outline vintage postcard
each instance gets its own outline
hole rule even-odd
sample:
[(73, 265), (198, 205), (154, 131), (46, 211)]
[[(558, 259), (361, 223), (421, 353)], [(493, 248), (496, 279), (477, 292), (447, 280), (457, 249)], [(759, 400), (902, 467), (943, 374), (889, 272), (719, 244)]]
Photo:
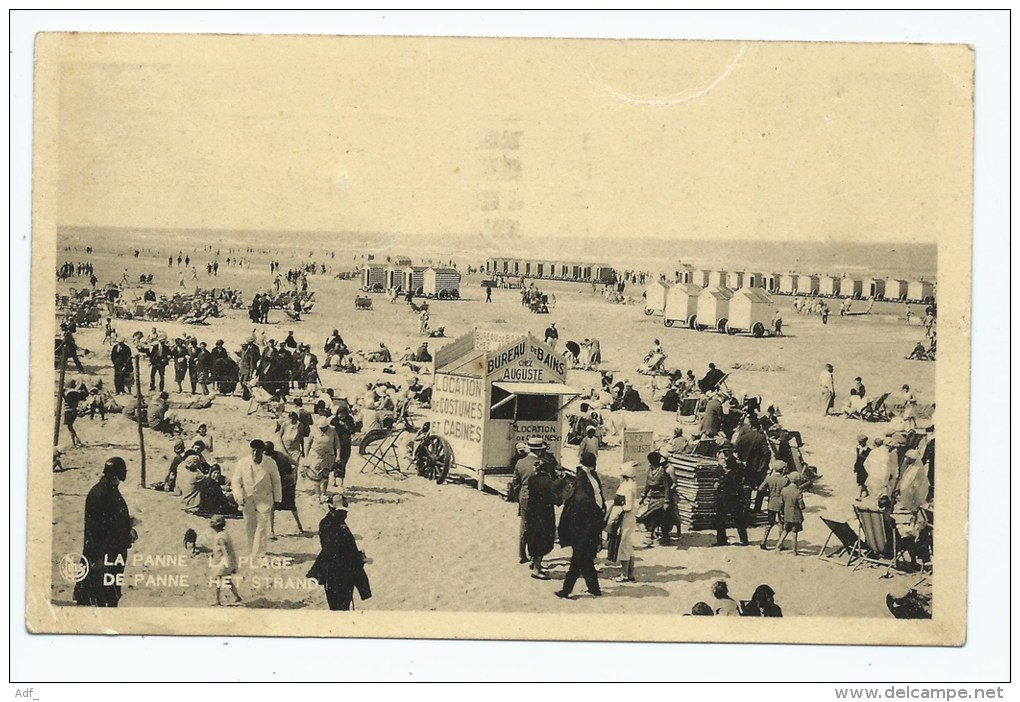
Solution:
[(966, 633), (974, 53), (961, 45), (69, 33), (38, 35), (35, 58), (27, 619), (32, 632), (635, 641), (779, 642), (962, 645)]

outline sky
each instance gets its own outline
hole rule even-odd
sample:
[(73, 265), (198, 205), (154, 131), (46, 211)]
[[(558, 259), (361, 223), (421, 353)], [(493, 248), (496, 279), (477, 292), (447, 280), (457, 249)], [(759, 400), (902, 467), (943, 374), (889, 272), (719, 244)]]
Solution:
[(45, 36), (37, 46), (37, 57), (54, 75), (55, 90), (36, 107), (56, 114), (57, 218), (59, 225), (244, 230), (315, 230), (534, 237), (557, 236), (932, 242), (959, 229), (961, 204), (969, 205), (971, 181), (973, 54), (961, 46), (663, 41), (208, 36), (102, 35)]

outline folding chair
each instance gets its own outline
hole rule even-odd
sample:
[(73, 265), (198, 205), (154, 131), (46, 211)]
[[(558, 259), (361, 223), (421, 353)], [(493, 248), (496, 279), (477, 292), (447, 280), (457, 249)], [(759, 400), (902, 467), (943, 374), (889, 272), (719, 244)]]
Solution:
[[(858, 538), (852, 527), (846, 522), (839, 522), (820, 517), (830, 531), (818, 555), (820, 559), (839, 563), (842, 556), (848, 556), (848, 560), (844, 565), (849, 567), (855, 559), (855, 552), (858, 542)], [(841, 545), (831, 553), (825, 553), (833, 536), (837, 538)]]
[(873, 565), (886, 566), (886, 573), (881, 577), (891, 577), (890, 570), (897, 565), (899, 553), (898, 541), (894, 521), (890, 515), (881, 511), (862, 508), (855, 505), (854, 510), (860, 526), (860, 536), (854, 552), (862, 559), (854, 569), (856, 571), (859, 566), (865, 562)]
[(885, 403), (891, 393), (887, 392), (877, 398), (867, 403), (860, 413), (861, 419), (872, 422), (880, 422), (889, 421), (890, 417), (889, 413), (885, 407)]

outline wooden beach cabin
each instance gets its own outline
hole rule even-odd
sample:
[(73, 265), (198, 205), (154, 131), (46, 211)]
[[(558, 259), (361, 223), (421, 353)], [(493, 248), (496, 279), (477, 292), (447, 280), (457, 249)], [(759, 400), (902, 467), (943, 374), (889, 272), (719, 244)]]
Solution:
[(455, 269), (449, 268), (427, 268), (423, 274), (423, 284), (424, 294), (429, 297), (449, 298), (456, 299), (460, 296), (459, 289), (462, 275)]
[(732, 289), (735, 290), (739, 289), (745, 285), (745, 271), (726, 271), (726, 285)]
[(784, 274), (786, 273), (778, 275), (778, 293), (786, 295), (794, 295), (798, 293), (797, 282), (797, 276), (793, 274)]
[(379, 264), (366, 264), (362, 269), (362, 289), (368, 291), (377, 291), (381, 292), (386, 286), (386, 267)]
[(659, 314), (663, 313), (666, 305), (667, 296), (674, 284), (663, 280), (655, 280), (645, 288), (645, 315)]
[(840, 296), (846, 298), (859, 299), (863, 296), (864, 282), (862, 279), (853, 277), (844, 277), (840, 279), (840, 285), (839, 292)]
[(708, 282), (708, 287), (727, 287), (729, 279), (727, 271), (717, 270), (709, 271)]
[(888, 278), (886, 281), (885, 295), (886, 299), (893, 300), (906, 300), (908, 295), (908, 289), (909, 285), (908, 281), (896, 278)]
[(735, 292), (724, 286), (709, 286), (702, 291), (698, 298), (697, 315), (696, 325), (698, 329), (712, 328), (722, 332), (725, 328), (729, 313), (729, 304)]
[(819, 276), (819, 295), (829, 297), (836, 297), (840, 295), (840, 277), (828, 275)]
[(758, 288), (765, 289), (767, 286), (766, 276), (762, 273), (758, 272), (746, 272), (744, 280), (744, 286), (752, 288)]
[(816, 275), (797, 274), (795, 284), (798, 294), (805, 295), (817, 295), (819, 292), (819, 277)]
[(921, 279), (910, 281), (908, 286), (907, 299), (910, 301), (919, 303), (933, 301), (935, 297), (935, 286), (933, 282)]
[(402, 277), (400, 287), (406, 291), (410, 290), (416, 294), (424, 287), (424, 275), (428, 267), (424, 266), (406, 266), (401, 273)]
[(678, 283), (671, 287), (667, 294), (665, 307), (663, 311), (663, 322), (666, 327), (671, 327), (676, 324), (693, 328), (696, 322), (699, 295), (703, 292), (704, 288), (694, 283)]
[(756, 337), (762, 337), (769, 333), (772, 327), (772, 320), (777, 307), (770, 294), (759, 288), (745, 287), (735, 291), (729, 303), (728, 318), (726, 324), (726, 330), (727, 334), (750, 333)]
[(867, 296), (874, 299), (885, 299), (886, 283), (885, 279), (876, 279), (869, 279), (865, 282), (867, 290)]

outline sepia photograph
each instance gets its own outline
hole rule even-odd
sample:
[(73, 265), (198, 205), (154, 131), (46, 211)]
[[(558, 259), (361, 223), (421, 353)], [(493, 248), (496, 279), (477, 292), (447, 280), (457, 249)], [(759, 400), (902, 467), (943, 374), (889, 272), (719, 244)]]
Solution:
[(35, 38), (27, 624), (31, 632), (553, 640), (851, 643), (959, 646), (966, 641), (975, 54), (962, 44), (415, 37), (51, 33)]

